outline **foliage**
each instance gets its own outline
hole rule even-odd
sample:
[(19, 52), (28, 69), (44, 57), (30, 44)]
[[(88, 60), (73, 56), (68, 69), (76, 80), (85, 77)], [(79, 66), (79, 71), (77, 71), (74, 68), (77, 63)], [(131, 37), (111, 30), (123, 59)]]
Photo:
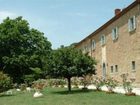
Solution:
[(93, 78), (93, 84), (95, 85), (96, 89), (96, 90), (101, 91), (101, 87), (105, 84), (105, 80), (101, 77), (95, 76)]
[(6, 91), (12, 87), (12, 83), (11, 79), (8, 75), (3, 73), (3, 72), (0, 71), (0, 93)]
[(118, 81), (117, 81), (114, 79), (109, 77), (109, 79), (108, 77), (105, 81), (105, 85), (107, 86), (109, 92), (113, 92), (113, 89), (118, 85)]
[(23, 91), (25, 91), (27, 86), (26, 84), (21, 84), (20, 86), (20, 90)]
[(135, 80), (135, 78), (132, 78), (128, 79), (128, 73), (123, 73), (125, 74), (121, 74), (122, 81), (123, 83), (123, 87), (125, 91), (126, 94), (132, 94), (133, 92), (132, 93), (133, 88), (132, 84)]
[(93, 80), (92, 75), (84, 75), (84, 76), (80, 78), (81, 82), (81, 85), (85, 86), (84, 87), (84, 89), (86, 89), (88, 85), (92, 84), (92, 78)]
[(79, 50), (76, 49), (72, 47), (60, 47), (62, 48), (58, 48), (58, 49), (53, 51), (52, 58), (50, 59), (52, 59), (49, 65), (50, 65), (50, 69), (47, 70), (47, 74), (53, 77), (61, 78), (64, 77), (62, 78), (67, 78), (68, 82), (68, 88), (70, 92), (71, 90), (71, 78), (73, 77), (77, 77), (75, 76), (79, 77), (87, 74), (94, 74), (95, 72), (95, 67), (94, 67), (96, 63), (94, 59), (93, 59), (89, 56), (84, 54)]
[(39, 73), (37, 77), (42, 77), (43, 71), (44, 71), (49, 59), (51, 50), (51, 45), (49, 41), (45, 38), (43, 33), (35, 29), (31, 29), (29, 26), (29, 23), (21, 17), (19, 17), (15, 19), (10, 19), (8, 16), (0, 25), (0, 69), (3, 69), (4, 72), (8, 74), (9, 74), (9, 76), (13, 78), (13, 82), (15, 83), (15, 82), (19, 83), (24, 82), (25, 77), (23, 76), (28, 75), (37, 75), (35, 74), (33, 69), (35, 68), (39, 68), (42, 72), (41, 74)]
[(33, 86), (32, 86), (36, 91), (40, 91), (44, 89), (47, 85), (47, 81), (44, 79), (40, 79), (38, 80), (33, 82)]
[(56, 87), (60, 87), (58, 86), (64, 87), (64, 86), (66, 83), (67, 82), (63, 79), (49, 79), (48, 84), (49, 86)]
[(80, 85), (81, 81), (80, 82), (80, 78), (76, 77), (72, 77), (71, 82), (72, 85), (76, 88), (78, 88), (78, 85)]
[(34, 74), (29, 74), (31, 75), (24, 75), (24, 83), (28, 85), (26, 86), (31, 86), (33, 81), (35, 81)]
[(40, 76), (42, 72), (41, 69), (36, 67), (37, 68), (29, 68), (31, 69), (33, 73), (29, 75), (25, 75), (24, 78), (24, 82), (28, 85), (30, 86), (31, 85), (33, 81), (37, 80)]

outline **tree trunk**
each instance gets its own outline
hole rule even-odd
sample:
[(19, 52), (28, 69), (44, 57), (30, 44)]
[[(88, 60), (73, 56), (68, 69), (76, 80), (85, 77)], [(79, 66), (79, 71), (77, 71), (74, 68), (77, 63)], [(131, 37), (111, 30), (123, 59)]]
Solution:
[(68, 91), (71, 92), (71, 78), (67, 78), (68, 82)]

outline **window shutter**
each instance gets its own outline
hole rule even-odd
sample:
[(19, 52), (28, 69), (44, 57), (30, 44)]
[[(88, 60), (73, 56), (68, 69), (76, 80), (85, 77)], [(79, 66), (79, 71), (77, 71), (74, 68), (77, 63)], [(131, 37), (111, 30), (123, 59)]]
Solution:
[(100, 40), (101, 46), (102, 44), (102, 37), (101, 35)]
[(129, 18), (128, 23), (128, 27), (130, 33), (131, 30), (131, 20)]
[(134, 24), (132, 25), (134, 25), (134, 29), (136, 29), (136, 16), (133, 16), (133, 20)]
[(118, 27), (116, 27), (116, 38), (118, 38), (118, 33), (119, 35), (118, 28)]
[(95, 40), (93, 40), (92, 43), (92, 50), (94, 50), (96, 45)]
[(115, 32), (113, 28), (112, 30), (112, 37), (113, 41), (115, 38)]

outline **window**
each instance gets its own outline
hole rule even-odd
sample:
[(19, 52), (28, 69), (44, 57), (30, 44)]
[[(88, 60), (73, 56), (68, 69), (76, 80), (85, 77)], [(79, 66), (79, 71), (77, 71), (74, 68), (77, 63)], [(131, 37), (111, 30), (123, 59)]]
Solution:
[(90, 52), (91, 46), (92, 45), (88, 44), (86, 45), (85, 45), (84, 49), (84, 53)]
[(85, 48), (84, 45), (81, 49), (82, 52), (85, 53)]
[(132, 17), (128, 20), (128, 24), (129, 32), (130, 32), (136, 29), (136, 17), (134, 16)]
[(118, 65), (115, 65), (115, 72), (118, 72)]
[(113, 66), (111, 66), (111, 73), (113, 73)]
[(87, 46), (88, 48), (88, 52), (90, 52), (92, 48), (92, 46), (90, 42)]
[(136, 68), (135, 61), (132, 61), (132, 70), (135, 70)]
[(96, 46), (96, 43), (94, 39), (92, 42), (92, 50), (94, 50)]
[(84, 46), (83, 48), (83, 52), (86, 53), (87, 51), (87, 46)]
[(114, 27), (116, 28), (112, 29), (112, 39), (115, 40), (118, 38), (118, 27)]
[(85, 52), (88, 52), (88, 46), (86, 44), (85, 48)]
[(101, 41), (101, 45), (104, 45), (106, 41), (105, 39), (105, 35), (102, 35), (100, 41)]

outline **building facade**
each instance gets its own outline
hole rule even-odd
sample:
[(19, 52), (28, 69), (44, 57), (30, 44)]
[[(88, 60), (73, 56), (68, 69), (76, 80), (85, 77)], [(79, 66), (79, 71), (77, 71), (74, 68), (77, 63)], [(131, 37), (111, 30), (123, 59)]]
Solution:
[(115, 16), (110, 20), (94, 32), (92, 33), (84, 39), (77, 43), (76, 48), (80, 49), (84, 52), (82, 53), (87, 53), (91, 56), (96, 59), (97, 63), (96, 70), (97, 68), (97, 75), (99, 76), (103, 76), (105, 79), (107, 75), (108, 76), (113, 77), (119, 80), (121, 80), (120, 74), (127, 73), (129, 74), (129, 78), (135, 78), (135, 83), (140, 84), (140, 0), (136, 0), (131, 4), (129, 6), (122, 10), (118, 9), (115, 10)]

